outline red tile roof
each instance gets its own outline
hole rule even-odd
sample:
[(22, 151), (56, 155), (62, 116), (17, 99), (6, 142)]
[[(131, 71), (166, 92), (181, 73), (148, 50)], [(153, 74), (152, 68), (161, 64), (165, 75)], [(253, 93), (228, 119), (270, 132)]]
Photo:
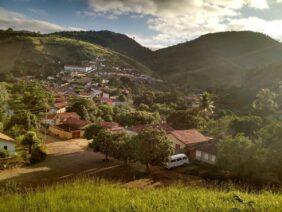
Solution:
[(62, 120), (65, 119), (65, 120), (69, 118), (75, 118), (80, 119), (80, 117), (77, 113), (73, 112), (64, 112), (66, 113), (62, 113), (56, 114), (55, 118), (62, 119)]
[(202, 142), (206, 142), (212, 139), (213, 138), (207, 137), (205, 136), (195, 129), (192, 129), (188, 130), (175, 130), (169, 133), (172, 135), (178, 140), (184, 144), (188, 145), (202, 143)]
[(65, 123), (65, 124), (70, 126), (75, 129), (80, 129), (84, 127), (89, 124), (89, 122), (84, 120), (79, 119), (71, 117), (67, 119)]

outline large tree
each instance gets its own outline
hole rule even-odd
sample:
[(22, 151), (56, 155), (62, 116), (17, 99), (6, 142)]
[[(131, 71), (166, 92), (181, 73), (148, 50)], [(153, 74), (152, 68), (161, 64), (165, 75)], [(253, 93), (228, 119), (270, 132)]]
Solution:
[(253, 103), (252, 106), (255, 111), (256, 112), (261, 115), (266, 116), (273, 114), (277, 109), (278, 107), (278, 105), (276, 101), (277, 99), (277, 94), (273, 92), (269, 89), (268, 88), (266, 89), (261, 89), (258, 93), (256, 97), (256, 99)]
[(89, 120), (94, 121), (98, 111), (97, 112), (97, 108), (93, 100), (85, 98), (81, 98), (77, 97), (70, 100), (70, 104), (68, 108), (67, 107), (67, 111), (74, 112), (76, 112), (81, 118), (85, 120)]
[(228, 137), (221, 140), (220, 141), (217, 147), (217, 165), (224, 170), (229, 171), (237, 177), (245, 180), (257, 178), (260, 173), (262, 166), (263, 157), (263, 153), (260, 147), (252, 142), (249, 138), (245, 137), (242, 135), (238, 135), (235, 137)]
[(192, 111), (188, 110), (178, 110), (169, 115), (168, 119), (167, 117), (167, 122), (171, 124), (174, 129), (182, 130), (186, 129), (201, 128), (205, 125), (205, 119), (198, 115)]
[(112, 133), (109, 130), (105, 129), (101, 129), (98, 134), (93, 140), (93, 146), (97, 147), (101, 153), (105, 154), (105, 161), (108, 161), (108, 157), (111, 155), (114, 148), (113, 147), (113, 143), (114, 137)]
[(273, 122), (269, 124), (260, 130), (259, 134), (261, 138), (263, 145), (266, 150), (266, 166), (270, 172), (274, 173), (280, 180), (282, 183), (282, 171), (281, 167), (282, 161), (282, 122)]
[(172, 155), (173, 151), (172, 145), (170, 141), (167, 137), (165, 132), (161, 130), (157, 130), (152, 128), (145, 128), (144, 130), (140, 132), (136, 138), (138, 155), (137, 153), (137, 156), (139, 161), (146, 166), (147, 171), (150, 172), (150, 165), (162, 165), (167, 161), (169, 156)]
[(248, 137), (252, 138), (256, 136), (258, 132), (261, 128), (263, 124), (263, 121), (261, 117), (257, 116), (243, 116), (241, 117), (236, 117), (230, 124), (230, 128), (232, 132), (234, 135), (237, 134), (241, 133)]

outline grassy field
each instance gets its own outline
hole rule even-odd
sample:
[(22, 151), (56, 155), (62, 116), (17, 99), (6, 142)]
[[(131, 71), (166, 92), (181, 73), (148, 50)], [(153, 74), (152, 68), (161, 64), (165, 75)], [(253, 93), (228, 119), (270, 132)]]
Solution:
[[(32, 192), (24, 192), (20, 194), (15, 192), (2, 192), (0, 199), (0, 211), (207, 211), (221, 211), (240, 210), (249, 211), (253, 210), (260, 211), (279, 211), (282, 207), (282, 195), (265, 191), (258, 194), (253, 194), (242, 192), (235, 190), (223, 191), (203, 188), (189, 187), (178, 185), (167, 187), (151, 189), (146, 189), (130, 188), (117, 184), (106, 182), (103, 180), (92, 181), (87, 179), (82, 179), (72, 182), (53, 186), (42, 189), (38, 189)], [(242, 202), (235, 199), (234, 195), (238, 196), (244, 201)]]

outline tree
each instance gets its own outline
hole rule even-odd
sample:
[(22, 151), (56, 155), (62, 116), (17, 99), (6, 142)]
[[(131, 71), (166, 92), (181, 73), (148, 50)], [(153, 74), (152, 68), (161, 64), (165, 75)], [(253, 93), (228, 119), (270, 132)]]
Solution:
[(84, 98), (75, 98), (70, 101), (70, 105), (67, 109), (67, 111), (72, 112), (76, 112), (81, 118), (85, 120), (89, 120), (93, 121), (94, 120), (96, 115), (97, 115), (97, 108), (95, 104), (92, 100)]
[(105, 161), (108, 161), (108, 157), (112, 154), (113, 148), (113, 135), (109, 130), (103, 129), (101, 130), (100, 130), (98, 134), (93, 140), (94, 146), (98, 147), (99, 151), (104, 154), (105, 154)]
[(212, 99), (212, 95), (207, 92), (205, 92), (201, 94), (198, 100), (199, 109), (200, 113), (204, 118), (208, 118), (210, 116), (214, 113), (214, 109), (215, 109), (214, 103)]
[(31, 112), (32, 114), (39, 115), (48, 111), (50, 107), (54, 102), (54, 96), (49, 92), (44, 89), (42, 85), (38, 82), (29, 82), (21, 81), (16, 84), (13, 85), (12, 90), (13, 98), (10, 99), (9, 104), (12, 109), (17, 112), (25, 110)]
[(263, 145), (266, 150), (266, 160), (265, 164), (269, 171), (277, 176), (282, 183), (282, 171), (281, 167), (282, 161), (282, 139), (281, 141), (282, 135), (282, 122), (280, 122), (276, 121), (269, 124), (260, 130), (259, 134)]
[(92, 139), (94, 139), (103, 128), (103, 127), (100, 126), (95, 124), (93, 124), (89, 126), (85, 129), (84, 137), (89, 140)]
[(23, 110), (13, 115), (8, 121), (5, 127), (5, 130), (9, 131), (10, 130), (16, 126), (18, 126), (18, 129), (22, 129), (26, 131), (37, 129), (38, 124), (37, 121), (38, 121), (36, 116), (30, 112), (25, 110)]
[(227, 116), (223, 116), (218, 119), (215, 120), (213, 119), (208, 120), (205, 127), (204, 126), (204, 130), (208, 132), (209, 136), (213, 137), (214, 138), (220, 139), (229, 135), (230, 135), (230, 123), (237, 117), (228, 115)]
[(26, 146), (28, 146), (28, 151), (30, 155), (32, 151), (32, 148), (34, 145), (39, 143), (40, 141), (37, 136), (35, 132), (31, 131), (28, 131), (25, 135), (22, 141), (22, 144)]
[(135, 137), (131, 137), (125, 133), (120, 133), (122, 134), (114, 134), (113, 137), (114, 142), (113, 144), (113, 148), (112, 155), (115, 159), (122, 160), (126, 165), (129, 161), (137, 159), (136, 158), (136, 146)]
[(239, 178), (242, 179), (252, 179), (257, 178), (262, 168), (263, 153), (262, 150), (259, 146), (255, 144), (248, 138), (242, 135), (238, 135), (235, 137), (227, 137), (223, 139), (218, 143), (217, 150), (217, 163), (218, 167), (224, 170), (229, 171)]
[(239, 134), (244, 134), (244, 135), (252, 138), (256, 136), (257, 133), (261, 128), (263, 124), (263, 121), (261, 117), (257, 116), (244, 116), (242, 117), (238, 117), (233, 120), (230, 124), (230, 128), (234, 135)]
[(170, 141), (167, 137), (165, 132), (161, 130), (157, 130), (152, 128), (145, 128), (144, 130), (140, 132), (136, 138), (137, 145), (137, 156), (139, 161), (146, 166), (147, 171), (150, 172), (150, 165), (163, 165), (167, 160), (170, 155), (172, 155), (173, 151), (172, 145)]
[(5, 116), (5, 110), (7, 106), (7, 103), (9, 99), (9, 93), (7, 89), (7, 87), (5, 83), (0, 83), (0, 121), (3, 121)]
[(205, 120), (201, 117), (197, 115), (192, 111), (186, 110), (178, 110), (169, 115), (168, 119), (167, 117), (167, 122), (171, 124), (174, 129), (182, 130), (185, 129), (201, 128), (204, 127), (205, 123)]
[(273, 92), (269, 89), (268, 88), (266, 89), (261, 89), (258, 93), (255, 100), (252, 105), (253, 109), (259, 114), (265, 116), (273, 114), (277, 109), (278, 106), (276, 101), (277, 97), (277, 94)]
[(97, 115), (101, 117), (104, 120), (109, 122), (113, 121), (113, 118), (114, 112), (112, 107), (106, 104), (103, 104), (99, 106), (98, 109), (98, 113)]
[(145, 111), (131, 111), (133, 112), (119, 114), (116, 118), (117, 122), (122, 125), (125, 126), (141, 125), (148, 124), (158, 123), (160, 121), (160, 117), (158, 113), (152, 113)]

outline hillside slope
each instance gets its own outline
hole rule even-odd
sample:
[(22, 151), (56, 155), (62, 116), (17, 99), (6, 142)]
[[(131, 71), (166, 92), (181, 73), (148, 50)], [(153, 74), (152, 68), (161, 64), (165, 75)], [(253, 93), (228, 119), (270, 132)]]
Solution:
[[(242, 211), (279, 211), (282, 206), (282, 195), (269, 192), (263, 192), (259, 194), (250, 194), (231, 189), (227, 192), (211, 188), (186, 187), (182, 185), (161, 188), (147, 189), (130, 188), (117, 184), (102, 181), (80, 180), (75, 182), (63, 184), (35, 191), (29, 193), (26, 191), (21, 194), (2, 192), (0, 199), (0, 210), (3, 211), (92, 211)], [(243, 202), (240, 202), (233, 197), (237, 194)]]
[(63, 32), (57, 32), (53, 34), (56, 35), (69, 38), (76, 39), (88, 42), (102, 46), (106, 48), (111, 49), (122, 54), (126, 55), (130, 57), (146, 64), (146, 61), (148, 61), (152, 55), (152, 51), (148, 48), (144, 47), (138, 43), (133, 39), (123, 34), (113, 32), (109, 31), (67, 31)]
[(282, 44), (262, 34), (248, 31), (243, 32), (226, 32), (210, 34), (205, 35), (195, 40), (181, 44), (156, 51), (153, 56), (150, 66), (152, 69), (162, 75), (162, 76), (180, 84), (200, 88), (214, 87), (235, 86), (242, 85), (245, 83), (246, 75), (249, 71), (251, 69), (262, 66), (266, 66), (281, 62), (282, 60)]
[(45, 36), (34, 33), (28, 33), (12, 32), (0, 31), (0, 73), (12, 73), (16, 76), (27, 75), (32, 75), (39, 76), (44, 75), (46, 76), (54, 74), (63, 69), (64, 64), (78, 64), (84, 61), (90, 60), (98, 56), (102, 56), (107, 58), (109, 64), (126, 64), (132, 67), (138, 72), (151, 74), (151, 72), (148, 68), (136, 61), (128, 57), (99, 46), (85, 42), (66, 38), (58, 37), (53, 35), (49, 36)]

